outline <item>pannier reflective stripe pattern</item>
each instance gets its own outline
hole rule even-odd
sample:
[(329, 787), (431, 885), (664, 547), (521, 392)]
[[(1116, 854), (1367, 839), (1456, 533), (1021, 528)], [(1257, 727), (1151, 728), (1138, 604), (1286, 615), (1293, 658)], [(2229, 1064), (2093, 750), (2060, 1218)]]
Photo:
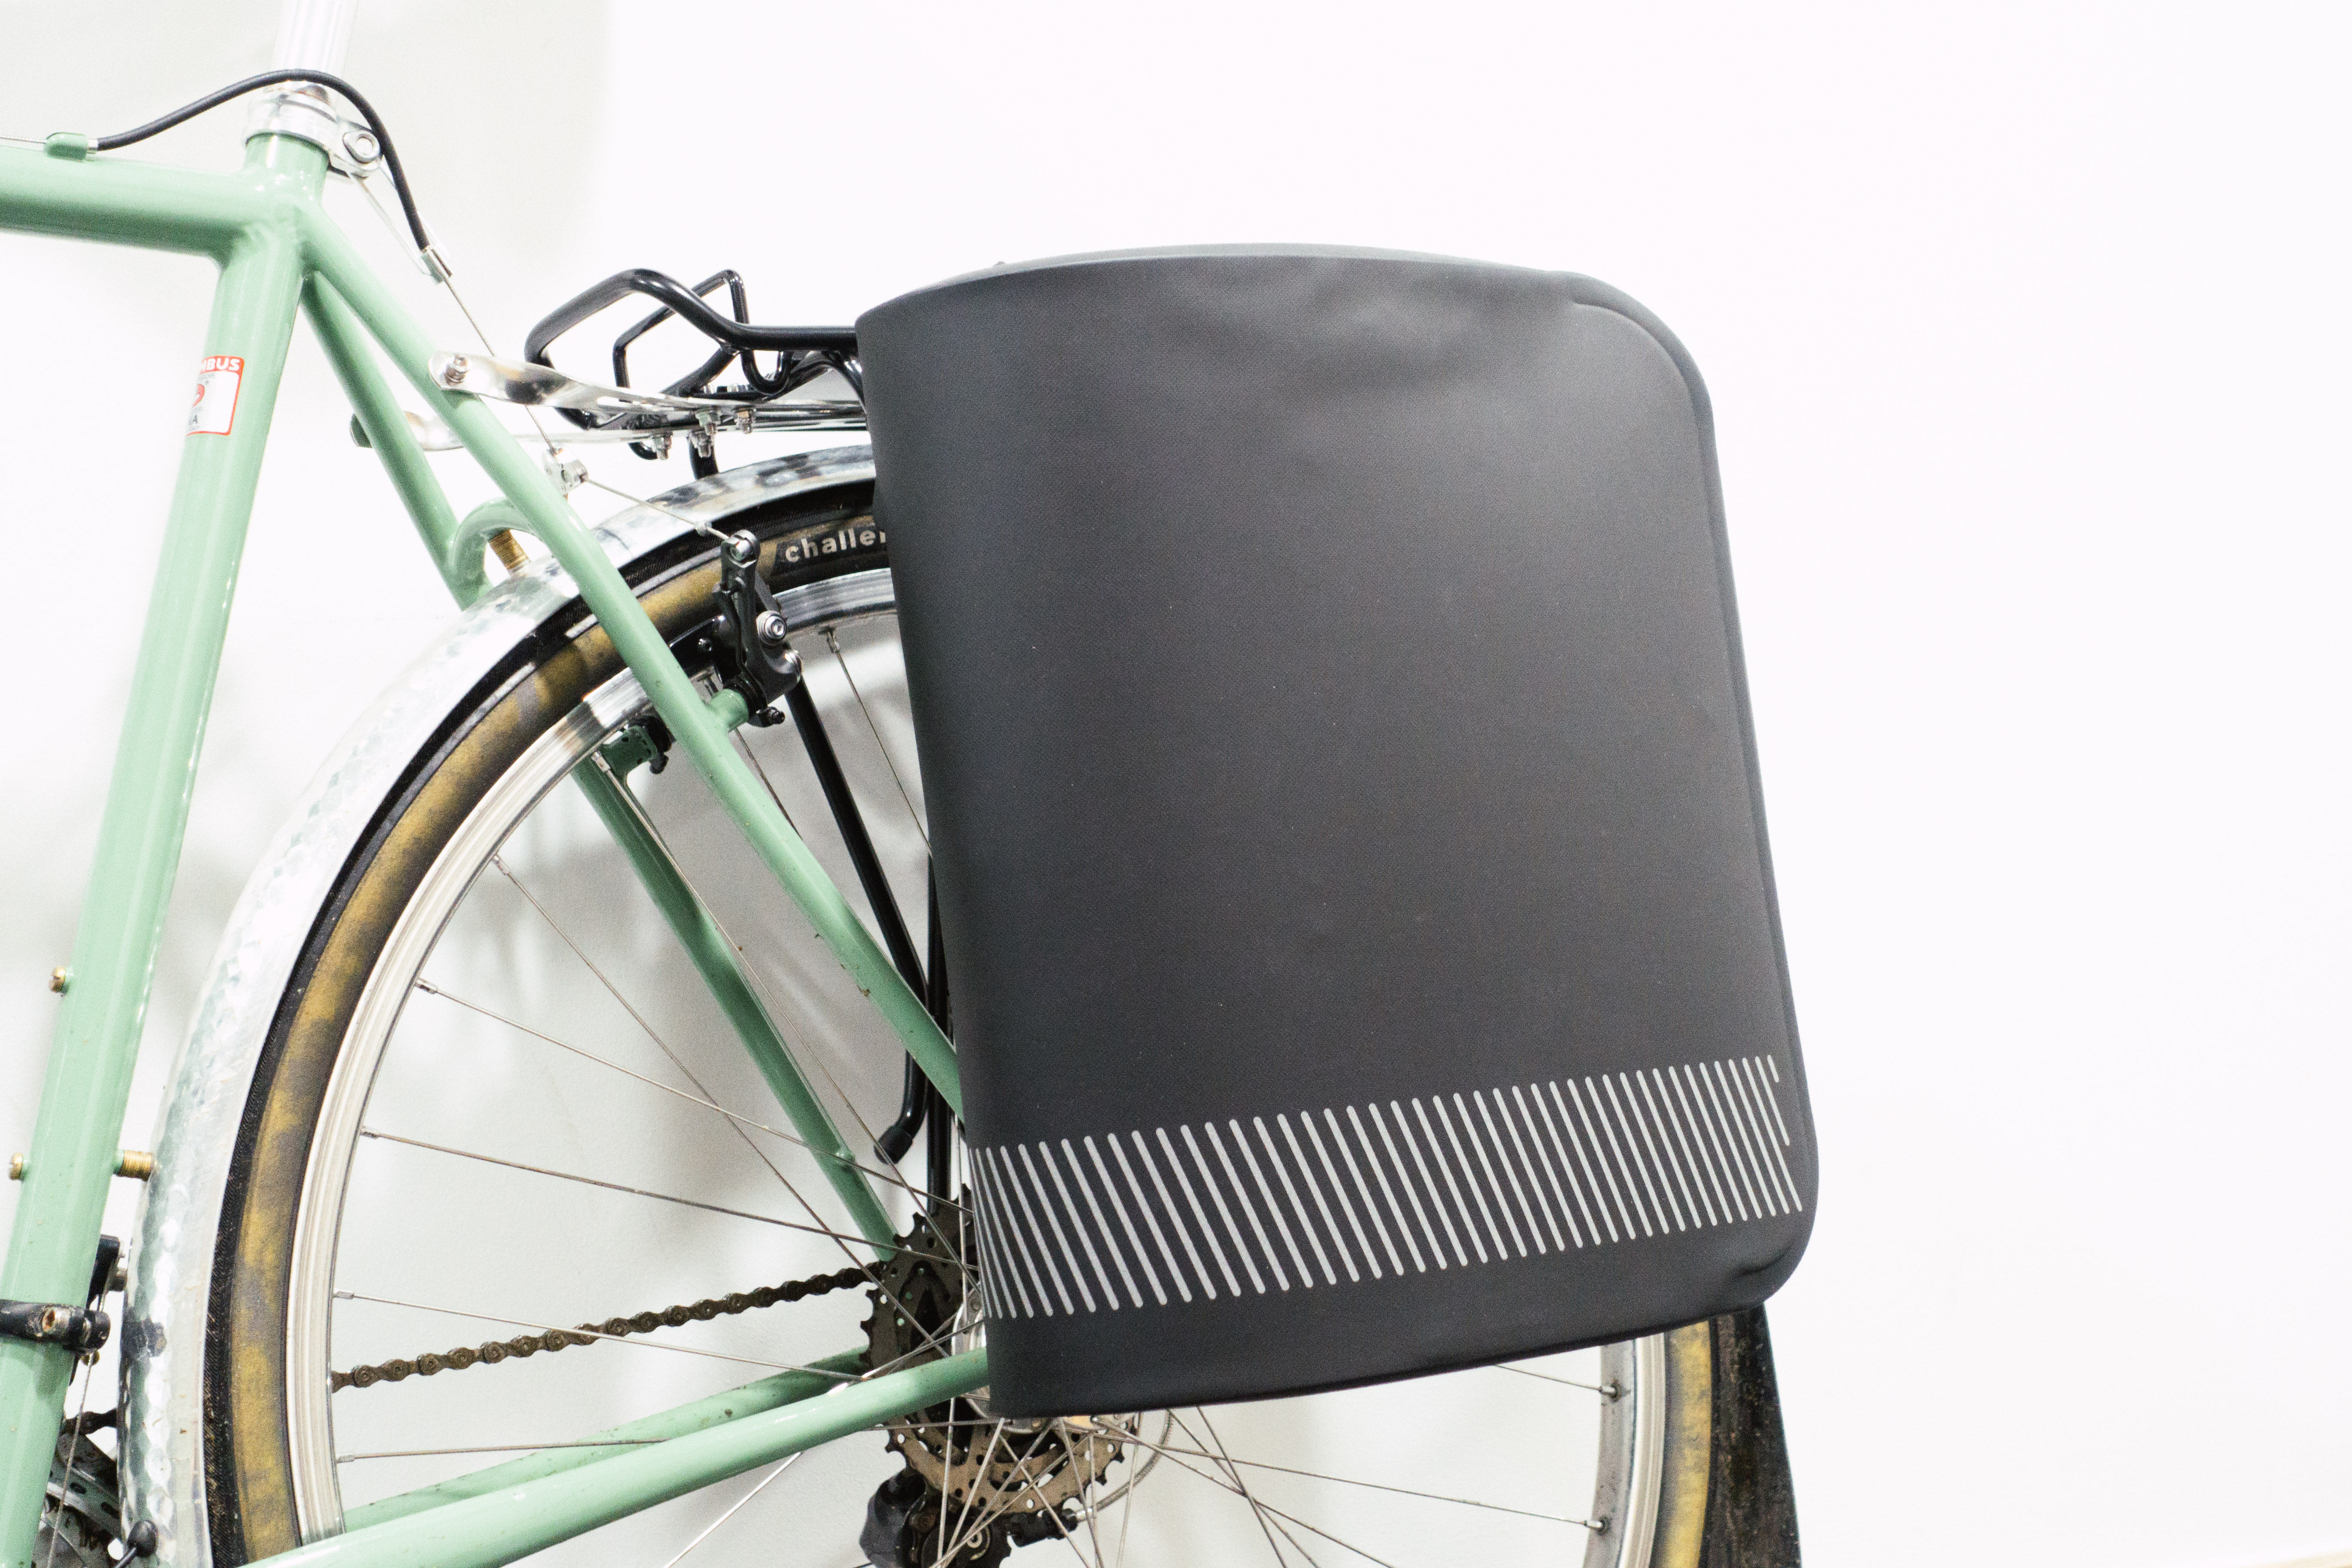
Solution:
[(1028, 1317), (1177, 1305), (1253, 1292), (1327, 1288), (1615, 1244), (1793, 1214), (1804, 1205), (1786, 1152), (1791, 1142), (1775, 1061), (1758, 1056), (1312, 1110), (973, 1150), (984, 1290), (992, 1315)]

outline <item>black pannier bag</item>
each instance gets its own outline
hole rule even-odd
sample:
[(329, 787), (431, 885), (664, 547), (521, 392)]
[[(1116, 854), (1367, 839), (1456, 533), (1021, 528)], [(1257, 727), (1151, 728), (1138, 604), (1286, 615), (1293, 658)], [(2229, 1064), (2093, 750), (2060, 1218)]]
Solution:
[(1706, 393), (1684, 349), (1642, 307), (1583, 277), (1418, 257), (1297, 247), (1118, 253), (998, 268), (889, 300), (856, 324), (930, 826), (963, 1082), (994, 1407), (1016, 1415), (1131, 1410), (1334, 1387), (1618, 1340), (1759, 1303), (1791, 1273), (1813, 1215), (1817, 1161), (1772, 888)]

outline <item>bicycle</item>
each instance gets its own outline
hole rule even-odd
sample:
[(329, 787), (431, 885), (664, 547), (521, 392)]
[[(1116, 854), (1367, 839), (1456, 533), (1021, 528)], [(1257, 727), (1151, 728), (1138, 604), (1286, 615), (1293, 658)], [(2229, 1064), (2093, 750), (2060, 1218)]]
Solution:
[[(1450, 1561), (1514, 1552), (1619, 1565), (1793, 1561), (1794, 1533), (1761, 1310), (1539, 1363), (1247, 1406), (1012, 1424), (989, 1415), (976, 1322), (951, 1018), (869, 453), (856, 446), (721, 471), (715, 446), (740, 429), (858, 429), (860, 367), (847, 330), (753, 327), (739, 281), (624, 274), (571, 300), (531, 334), (521, 360), (434, 348), (324, 214), (324, 182), (389, 183), (423, 266), (447, 282), (385, 125), (331, 70), (337, 6), (297, 7), (297, 58), (133, 133), (0, 152), (0, 227), (212, 255), (223, 274), (125, 729), (0, 1293), (0, 1398), (10, 1416), (0, 1491), (7, 1562), (501, 1563), (599, 1531), (601, 1550), (693, 1550), (740, 1510), (806, 1522), (805, 1560), (981, 1563), (1064, 1540), (1085, 1560)], [(131, 1053), (273, 399), (297, 313), (306, 318), (466, 619), (338, 750), (247, 892), (191, 1036), (152, 1163), (119, 1151)], [(571, 513), (566, 448), (588, 441), (690, 446), (699, 479), (590, 530)], [(274, 89), (236, 175), (184, 174), (98, 156), (240, 93)], [(634, 292), (664, 307), (615, 343), (614, 387), (574, 381), (545, 363), (561, 333)], [(658, 395), (627, 388), (628, 344), (666, 314), (711, 337), (709, 360)], [(112, 1454), (71, 1374), (119, 1317), (125, 1376)], [(458, 519), (420, 453), (462, 445), (505, 497)], [(151, 1182), (124, 1279), (97, 1217), (117, 1175)], [(556, 411), (542, 462), (489, 410), (490, 400)], [(421, 1300), (397, 1284), (464, 1265), (499, 1293)], [(428, 414), (406, 415), (373, 356), (380, 349)], [(1468, 1400), (1490, 1440), (1458, 1443), (1445, 1427)], [(606, 1079), (615, 1094), (584, 1094), (554, 1064)]]

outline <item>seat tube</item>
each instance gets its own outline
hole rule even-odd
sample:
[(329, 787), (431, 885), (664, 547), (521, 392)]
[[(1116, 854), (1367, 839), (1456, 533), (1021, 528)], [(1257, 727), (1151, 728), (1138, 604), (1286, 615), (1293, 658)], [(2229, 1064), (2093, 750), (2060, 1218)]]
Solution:
[[(0, 1298), (80, 1307), (85, 1298), (117, 1152), (164, 913), (182, 845), (190, 795), (266, 440), (301, 289), (301, 252), (291, 219), (251, 226), (226, 251), (207, 330), (199, 398), (188, 426), (100, 826), (96, 858), (82, 904), (0, 1283)], [(75, 1359), (65, 1347), (0, 1338), (0, 1565), (29, 1563)], [(315, 196), (325, 160), (316, 150), (273, 136), (248, 146), (247, 174), (283, 192)], [(102, 534), (94, 539), (97, 571), (123, 573)], [(121, 595), (100, 593), (96, 605), (121, 605)]]

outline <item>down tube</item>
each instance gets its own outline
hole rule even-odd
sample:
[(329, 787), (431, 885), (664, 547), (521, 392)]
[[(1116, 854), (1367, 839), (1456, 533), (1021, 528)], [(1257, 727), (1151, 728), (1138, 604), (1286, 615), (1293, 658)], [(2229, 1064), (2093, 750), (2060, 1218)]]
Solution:
[(324, 216), (309, 214), (306, 237), (313, 267), (339, 291), (434, 412), (445, 420), (521, 515), (525, 527), (550, 548), (646, 690), (685, 754), (749, 842), (959, 1116), (961, 1101), (955, 1052), (929, 1012), (730, 743), (729, 730), (696, 689), (620, 575), (553, 485), (478, 398), (446, 394), (429, 375), (430, 343)]
[[(258, 471), (297, 308), (301, 273), (293, 234), (258, 224), (232, 250), (222, 271), (205, 341), (214, 398), (225, 395), (229, 407), (187, 433), (100, 832), (98, 849), (79, 923), (0, 1289), (6, 1299), (80, 1306), (88, 1288), (167, 902), (184, 833), (188, 799), (213, 692)], [(0, 1339), (0, 1563), (29, 1560), (74, 1357), (64, 1347)]]

